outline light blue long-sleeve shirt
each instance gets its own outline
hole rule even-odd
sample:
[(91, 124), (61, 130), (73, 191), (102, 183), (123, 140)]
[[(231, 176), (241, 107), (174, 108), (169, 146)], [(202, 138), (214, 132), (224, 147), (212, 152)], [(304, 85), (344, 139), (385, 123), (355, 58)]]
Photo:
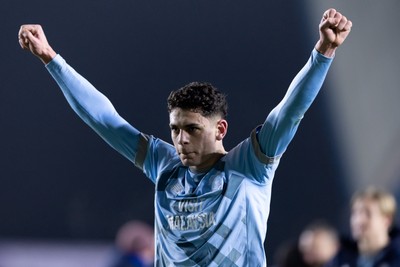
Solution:
[(313, 50), (310, 59), (294, 79), (282, 101), (271, 111), (263, 124), (255, 129), (249, 137), (239, 144), (218, 161), (213, 168), (199, 178), (181, 163), (175, 149), (171, 144), (140, 132), (120, 116), (107, 98), (93, 87), (90, 83), (69, 66), (61, 56), (57, 55), (46, 67), (59, 85), (67, 100), (76, 113), (110, 145), (141, 169), (156, 185), (155, 200), (156, 266), (266, 266), (266, 259), (263, 245), (267, 229), (266, 224), (269, 214), (272, 181), (281, 156), (285, 152), (297, 129), (300, 121), (320, 90), (332, 60)]

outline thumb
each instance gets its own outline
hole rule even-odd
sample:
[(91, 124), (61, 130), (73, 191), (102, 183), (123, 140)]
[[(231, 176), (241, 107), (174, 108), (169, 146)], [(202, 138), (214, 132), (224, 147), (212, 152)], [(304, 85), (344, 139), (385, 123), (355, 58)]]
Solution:
[(320, 26), (321, 31), (322, 30), (330, 28), (333, 28), (337, 26), (340, 20), (339, 18), (333, 17), (329, 17), (331, 18), (327, 18), (323, 21), (322, 22)]
[(27, 45), (32, 44), (30, 45), (35, 45), (33, 44), (37, 43), (37, 38), (33, 35), (31, 31), (25, 31), (22, 35), (24, 38), (24, 43)]
[(22, 48), (27, 49), (29, 49), (29, 45), (33, 37), (32, 33), (29, 32), (31, 31), (26, 30), (22, 30), (19, 35), (19, 42)]

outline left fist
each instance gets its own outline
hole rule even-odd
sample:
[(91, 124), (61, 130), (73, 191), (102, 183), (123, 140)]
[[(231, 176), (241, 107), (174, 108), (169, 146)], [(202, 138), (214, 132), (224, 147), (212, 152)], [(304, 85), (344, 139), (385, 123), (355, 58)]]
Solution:
[(351, 30), (352, 26), (352, 22), (339, 12), (332, 8), (324, 12), (323, 16), (319, 25), (320, 35), (320, 39), (321, 45), (326, 46), (330, 46), (331, 48), (335, 48), (341, 45), (347, 37)]

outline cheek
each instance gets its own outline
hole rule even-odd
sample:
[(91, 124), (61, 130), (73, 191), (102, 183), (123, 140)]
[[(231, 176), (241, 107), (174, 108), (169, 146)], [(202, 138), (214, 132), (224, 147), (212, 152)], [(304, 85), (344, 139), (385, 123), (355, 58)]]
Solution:
[(215, 148), (215, 138), (211, 134), (207, 137), (204, 137), (201, 142), (202, 144), (203, 150), (207, 151), (211, 151), (214, 152)]
[(353, 228), (357, 228), (361, 226), (366, 224), (367, 222), (366, 218), (364, 218), (366, 217), (360, 214), (356, 215), (351, 216), (351, 221), (350, 219), (351, 227)]
[(177, 136), (172, 134), (171, 137), (171, 139), (174, 144), (178, 143), (178, 139)]
[(177, 147), (177, 140), (175, 136), (171, 134), (171, 140), (174, 146)]
[(374, 228), (385, 229), (389, 229), (389, 224), (387, 220), (383, 217), (378, 217), (380, 218), (377, 218), (371, 222), (371, 223)]

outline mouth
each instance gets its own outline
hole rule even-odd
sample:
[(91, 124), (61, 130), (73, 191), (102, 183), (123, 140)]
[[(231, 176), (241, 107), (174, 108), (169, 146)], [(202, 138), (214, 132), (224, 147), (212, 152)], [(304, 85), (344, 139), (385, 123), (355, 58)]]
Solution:
[(188, 159), (193, 158), (193, 157), (195, 153), (193, 152), (181, 151), (180, 153), (179, 151), (179, 156), (183, 159)]
[(187, 155), (192, 154), (195, 152), (187, 151), (179, 151), (178, 153), (181, 155)]

